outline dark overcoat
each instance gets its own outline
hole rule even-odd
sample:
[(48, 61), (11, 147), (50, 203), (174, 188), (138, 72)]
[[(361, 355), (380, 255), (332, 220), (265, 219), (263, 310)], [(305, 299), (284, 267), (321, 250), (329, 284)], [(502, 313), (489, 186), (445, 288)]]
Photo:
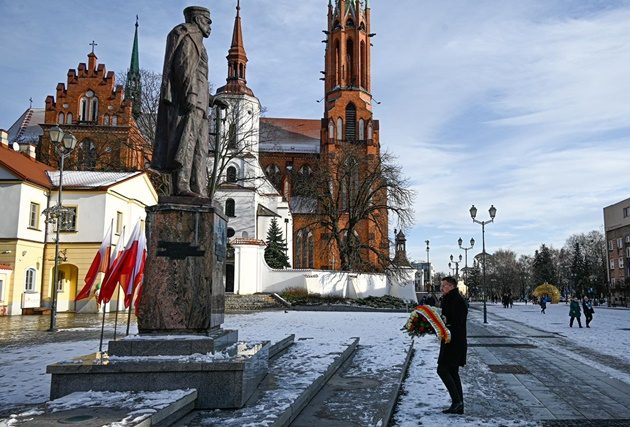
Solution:
[(208, 107), (208, 96), (207, 69), (201, 70), (203, 79), (198, 79), (197, 75), (202, 55), (205, 50), (201, 41), (201, 36), (193, 37), (194, 33), (201, 33), (196, 24), (179, 24), (169, 34), (167, 39), (156, 127), (156, 131), (153, 149), (152, 168), (159, 171), (171, 171), (179, 169), (181, 165), (180, 143), (185, 136), (185, 130), (192, 115), (186, 110), (189, 95), (195, 95), (200, 108), (206, 111)]
[(468, 308), (464, 299), (457, 289), (453, 289), (442, 297), (442, 314), (446, 319), (446, 325), (451, 333), (451, 343), (446, 343), (442, 342), (438, 359), (438, 365), (464, 366), (466, 364), (467, 344), (467, 336), (466, 327)]

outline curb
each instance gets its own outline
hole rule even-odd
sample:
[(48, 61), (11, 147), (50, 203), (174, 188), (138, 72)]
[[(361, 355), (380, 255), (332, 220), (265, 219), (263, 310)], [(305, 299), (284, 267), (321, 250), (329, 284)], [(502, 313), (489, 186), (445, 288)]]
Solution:
[(355, 352), (359, 342), (359, 338), (355, 338), (351, 344), (334, 360), (325, 372), (310, 385), (307, 388), (272, 425), (275, 427), (288, 427), (297, 417), (308, 404), (319, 392), (322, 388), (332, 377), (348, 358)]
[(412, 340), (408, 350), (400, 377), (398, 380), (397, 385), (391, 395), (389, 400), (389, 404), (385, 412), (383, 419), (383, 426), (389, 426), (394, 412), (394, 410), (397, 405), (400, 394), (401, 389), (407, 375), (408, 370), (411, 360), (415, 354), (415, 350), (414, 346), (415, 342), (412, 338)]

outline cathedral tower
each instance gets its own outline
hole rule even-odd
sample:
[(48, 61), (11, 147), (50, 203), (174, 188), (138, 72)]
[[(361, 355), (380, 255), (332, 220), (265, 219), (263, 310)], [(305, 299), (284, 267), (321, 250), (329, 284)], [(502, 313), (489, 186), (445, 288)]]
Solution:
[[(349, 212), (345, 217), (346, 223), (359, 219), (361, 223), (354, 228), (354, 236), (346, 237), (358, 239), (364, 247), (369, 246), (370, 250), (362, 251), (361, 258), (377, 270), (381, 269), (389, 251), (387, 210), (383, 209), (367, 218), (350, 211), (359, 209), (352, 204), (362, 203), (356, 196), (367, 189), (360, 187), (369, 175), (379, 168), (380, 156), (379, 131), (378, 121), (373, 120), (371, 85), (371, 39), (374, 35), (370, 27), (371, 11), (368, 0), (335, 0), (329, 0), (326, 43), (324, 81), (325, 85), (325, 99), (324, 116), (321, 122), (321, 145), (320, 152), (323, 159), (337, 165), (337, 175), (348, 176), (347, 181), (338, 180), (337, 196), (340, 201), (340, 211)], [(379, 192), (363, 204), (382, 205), (387, 204), (387, 195)], [(339, 173), (339, 159), (346, 157), (351, 151), (353, 165), (346, 171)]]

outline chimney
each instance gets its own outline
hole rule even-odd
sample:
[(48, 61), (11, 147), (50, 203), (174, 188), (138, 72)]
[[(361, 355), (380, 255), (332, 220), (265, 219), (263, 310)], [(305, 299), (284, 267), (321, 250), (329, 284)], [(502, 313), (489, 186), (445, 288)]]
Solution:
[(8, 133), (6, 130), (2, 129), (0, 129), (0, 145), (7, 146), (7, 148), (9, 144), (8, 137)]
[(36, 159), (36, 148), (34, 144), (28, 144), (26, 148), (26, 153), (28, 156), (29, 157), (34, 160)]

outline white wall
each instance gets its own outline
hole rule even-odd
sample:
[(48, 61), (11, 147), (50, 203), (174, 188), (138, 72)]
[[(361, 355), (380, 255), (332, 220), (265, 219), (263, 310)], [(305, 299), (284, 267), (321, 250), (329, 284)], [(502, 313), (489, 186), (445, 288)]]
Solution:
[(29, 229), (29, 225), (30, 203), (32, 202), (40, 204), (40, 215), (46, 207), (47, 200), (46, 189), (36, 186), (23, 182), (25, 183), (3, 184), (0, 185), (0, 206), (2, 206), (2, 219), (0, 222), (0, 238), (11, 239), (23, 239), (41, 242), (44, 240), (45, 219), (41, 214), (39, 218), (38, 229)]

